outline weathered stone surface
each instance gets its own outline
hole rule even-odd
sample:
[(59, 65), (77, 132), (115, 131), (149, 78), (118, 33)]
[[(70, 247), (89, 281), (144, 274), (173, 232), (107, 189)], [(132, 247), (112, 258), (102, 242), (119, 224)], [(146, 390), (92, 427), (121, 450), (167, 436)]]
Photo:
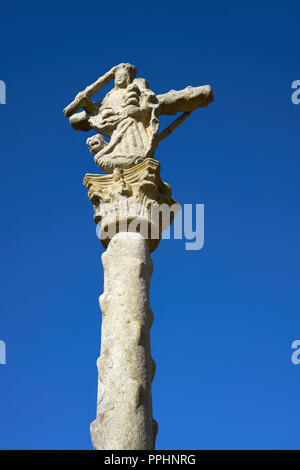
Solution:
[(89, 190), (88, 195), (94, 207), (94, 219), (96, 223), (102, 225), (99, 234), (103, 246), (107, 248), (109, 241), (117, 231), (140, 231), (148, 241), (150, 252), (154, 251), (159, 244), (161, 232), (171, 224), (175, 215), (179, 209), (178, 203), (171, 197), (172, 191), (170, 185), (162, 181), (160, 177), (160, 165), (158, 161), (151, 159), (147, 159), (135, 167), (125, 170), (115, 168), (113, 175), (103, 175), (87, 174), (84, 179), (84, 184)]
[(214, 95), (211, 86), (207, 85), (197, 87), (187, 86), (185, 89), (177, 91), (178, 90), (171, 90), (167, 93), (156, 96), (159, 102), (159, 108), (160, 114), (172, 115), (181, 112), (189, 113), (200, 107), (205, 107), (214, 100)]
[(91, 434), (94, 448), (107, 450), (154, 449), (158, 426), (152, 415), (151, 383), (154, 375), (155, 366), (150, 353), (150, 332), (153, 316), (149, 303), (149, 291), (152, 266), (150, 254), (157, 246), (160, 240), (161, 231), (170, 225), (179, 207), (172, 197), (171, 187), (160, 179), (160, 164), (156, 160), (148, 159), (130, 169), (114, 169), (113, 175), (101, 175), (87, 174), (84, 179), (84, 184), (89, 189), (88, 195), (94, 207), (94, 221), (101, 226), (100, 235), (107, 234), (101, 241), (107, 250), (102, 256), (104, 271), (104, 292), (100, 299), (100, 304), (103, 315), (102, 324), (101, 355), (97, 363), (99, 372), (97, 418), (91, 425)]
[[(107, 175), (85, 175), (84, 184), (89, 190), (88, 195), (94, 207), (94, 220), (100, 226), (99, 235), (102, 243), (106, 250), (102, 257), (104, 269), (104, 292), (100, 298), (102, 313), (101, 355), (97, 362), (99, 376), (96, 420), (91, 425), (91, 437), (95, 449), (112, 450), (149, 450), (154, 449), (158, 426), (152, 415), (151, 385), (155, 369), (150, 350), (150, 332), (153, 316), (149, 303), (149, 292), (152, 264), (150, 253), (158, 246), (161, 232), (170, 225), (179, 207), (172, 197), (171, 187), (160, 179), (160, 164), (154, 159), (155, 151), (160, 141), (167, 137), (197, 108), (207, 106), (215, 98), (210, 86), (191, 87), (158, 95), (151, 91), (145, 78), (136, 78), (137, 69), (132, 65), (121, 63), (110, 70), (76, 96), (74, 101), (63, 110), (74, 129), (84, 131), (96, 130), (97, 134), (88, 138), (87, 143), (96, 163)], [(90, 98), (113, 78), (116, 86), (99, 102), (93, 102)], [(183, 113), (159, 134), (159, 118), (160, 114), (173, 115), (179, 112)]]
[(104, 269), (104, 292), (99, 299), (102, 313), (101, 355), (97, 362), (99, 374), (97, 418), (91, 425), (91, 434), (94, 448), (100, 450), (133, 450), (154, 449), (157, 426), (152, 417), (152, 409), (151, 386), (155, 370), (155, 365), (151, 356), (150, 345), (150, 330), (153, 320), (153, 315), (149, 303), (149, 290), (152, 271), (152, 262), (146, 240), (139, 233), (127, 233), (121, 232), (114, 236), (102, 258)]
[[(97, 165), (105, 172), (112, 173), (115, 168), (130, 168), (148, 158), (154, 158), (155, 151), (160, 141), (168, 136), (197, 108), (206, 106), (215, 99), (210, 85), (195, 87), (189, 86), (182, 90), (172, 90), (165, 94), (157, 95), (150, 89), (147, 81), (142, 78), (135, 78), (137, 71), (133, 65), (126, 63), (122, 63), (112, 69), (83, 91), (77, 95), (75, 99), (64, 111), (74, 129), (83, 131), (96, 130), (98, 134), (87, 139), (87, 143)], [(159, 114), (173, 115), (179, 112), (184, 114), (159, 134)], [(114, 77), (115, 87), (98, 103), (92, 102), (90, 98)], [(83, 108), (83, 112), (76, 112)], [(105, 136), (109, 141), (104, 140)]]

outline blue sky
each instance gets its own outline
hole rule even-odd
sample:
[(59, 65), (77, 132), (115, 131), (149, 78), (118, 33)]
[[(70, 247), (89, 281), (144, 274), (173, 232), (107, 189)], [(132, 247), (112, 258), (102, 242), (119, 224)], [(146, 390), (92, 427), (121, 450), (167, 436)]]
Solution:
[[(174, 198), (180, 203), (205, 204), (205, 245), (201, 251), (185, 251), (185, 240), (164, 240), (153, 254), (154, 268), (151, 289), (151, 303), (155, 318), (152, 330), (152, 354), (158, 366), (153, 384), (154, 416), (159, 424), (157, 449), (300, 449), (299, 432), (300, 409), (299, 404), (300, 367), (291, 363), (291, 343), (300, 338), (299, 253), (299, 135), (300, 107), (291, 103), (291, 83), (299, 78), (299, 3), (295, 1), (209, 2), (87, 2), (12, 2), (1, 0), (1, 78), (7, 85), (7, 105), (0, 105), (1, 133), (1, 304), (0, 337), (7, 345), (7, 365), (0, 365), (0, 449), (92, 449), (88, 426), (95, 417), (97, 376), (96, 361), (99, 354), (101, 316), (97, 301), (104, 283), (100, 256), (103, 250), (96, 236), (91, 206), (81, 180), (86, 172), (98, 172), (85, 144), (87, 135), (73, 130), (61, 111), (79, 91), (119, 62), (132, 62), (138, 69), (138, 76), (147, 78), (155, 93), (210, 83), (215, 91), (215, 103), (196, 111), (171, 137), (162, 142), (156, 156), (160, 161), (162, 178), (172, 185)], [(162, 118), (162, 128), (169, 119)]]

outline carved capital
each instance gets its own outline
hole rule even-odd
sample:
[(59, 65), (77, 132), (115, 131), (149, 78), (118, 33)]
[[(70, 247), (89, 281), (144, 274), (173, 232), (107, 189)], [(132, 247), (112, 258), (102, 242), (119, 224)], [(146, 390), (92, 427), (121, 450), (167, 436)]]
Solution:
[(160, 165), (158, 161), (149, 158), (137, 165), (128, 169), (115, 168), (113, 174), (106, 175), (86, 174), (83, 183), (88, 189), (88, 196), (94, 206), (94, 222), (100, 226), (99, 234), (102, 244), (106, 248), (114, 234), (121, 231), (135, 231), (140, 233), (148, 240), (150, 251), (154, 251), (159, 244), (161, 232), (170, 225), (179, 209), (177, 202), (171, 196), (172, 192), (171, 187), (160, 179)]

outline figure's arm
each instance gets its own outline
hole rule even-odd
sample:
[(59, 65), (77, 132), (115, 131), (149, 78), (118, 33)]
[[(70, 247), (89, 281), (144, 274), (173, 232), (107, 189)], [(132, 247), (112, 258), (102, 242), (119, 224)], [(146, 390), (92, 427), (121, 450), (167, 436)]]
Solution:
[(171, 90), (165, 94), (157, 95), (160, 105), (160, 114), (173, 115), (179, 112), (189, 113), (200, 107), (204, 107), (213, 101), (214, 97), (212, 89), (210, 85), (204, 85), (206, 86), (193, 87), (189, 86), (182, 90)]
[(96, 93), (112, 79), (113, 79), (115, 74), (116, 66), (115, 66), (105, 74), (97, 79), (93, 84), (85, 88), (85, 90), (77, 94), (73, 102), (72, 102), (64, 109), (64, 113), (66, 117), (70, 117), (81, 108), (86, 109), (89, 114), (92, 114), (95, 109), (95, 104), (89, 98)]

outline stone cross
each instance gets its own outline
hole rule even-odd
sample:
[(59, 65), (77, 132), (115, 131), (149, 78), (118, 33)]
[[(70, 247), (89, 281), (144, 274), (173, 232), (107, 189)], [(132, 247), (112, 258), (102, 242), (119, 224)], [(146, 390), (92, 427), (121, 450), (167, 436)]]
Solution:
[[(159, 163), (155, 158), (155, 151), (160, 141), (168, 136), (197, 108), (207, 106), (215, 97), (210, 86), (188, 87), (179, 91), (173, 90), (157, 96), (151, 89), (145, 79), (136, 77), (137, 70), (132, 64), (122, 63), (110, 70), (82, 92), (63, 110), (75, 130), (87, 131), (94, 130), (98, 133), (86, 140), (95, 162), (106, 174), (87, 174), (83, 180), (94, 209), (94, 220), (97, 225), (98, 235), (106, 251), (102, 255), (104, 271), (104, 292), (100, 297), (100, 306), (102, 311), (101, 354), (97, 361), (98, 381), (97, 416), (91, 424), (91, 436), (94, 448), (98, 450), (151, 450), (155, 448), (155, 441), (158, 428), (157, 422), (153, 420), (151, 386), (155, 371), (155, 364), (151, 356), (150, 331), (153, 320), (153, 315), (149, 302), (150, 281), (153, 267), (150, 254), (159, 244), (161, 232), (170, 225), (178, 209), (178, 205), (173, 198), (170, 186), (161, 180)], [(90, 98), (113, 78), (115, 85), (100, 102), (93, 102)], [(179, 112), (183, 113), (159, 134), (159, 118), (160, 114), (173, 115)]]

